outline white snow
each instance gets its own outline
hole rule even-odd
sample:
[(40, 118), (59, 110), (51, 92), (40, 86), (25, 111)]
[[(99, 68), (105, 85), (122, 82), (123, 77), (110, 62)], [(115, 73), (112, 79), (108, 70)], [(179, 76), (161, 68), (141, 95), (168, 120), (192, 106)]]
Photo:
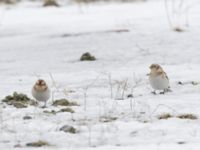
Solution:
[[(200, 116), (200, 85), (192, 85), (191, 81), (200, 82), (200, 72), (199, 68), (200, 62), (200, 5), (194, 0), (184, 2), (184, 9), (191, 5), (189, 12), (189, 27), (185, 27), (185, 13), (175, 21), (171, 13), (173, 25), (178, 25), (183, 26), (185, 31), (180, 33), (170, 30), (166, 15), (164, 1), (155, 1), (128, 3), (102, 3), (83, 5), (70, 5), (57, 8), (42, 8), (38, 2), (25, 2), (12, 6), (0, 6), (0, 95), (1, 99), (15, 91), (24, 93), (31, 97), (31, 88), (38, 77), (45, 79), (54, 92), (54, 99), (65, 98), (78, 102), (80, 106), (71, 107), (76, 111), (73, 115), (65, 112), (54, 115), (42, 113), (46, 110), (58, 110), (62, 107), (51, 106), (52, 98), (48, 103), (48, 108), (32, 107), (18, 109), (4, 104), (0, 104), (0, 149), (14, 149), (15, 144), (20, 144), (23, 149), (31, 149), (26, 147), (26, 143), (42, 140), (47, 141), (51, 146), (36, 149), (79, 149), (98, 150), (102, 149), (131, 150), (157, 149), (161, 150), (176, 149), (184, 150), (189, 149), (200, 149), (200, 120), (180, 119), (176, 117), (181, 114), (189, 113)], [(147, 75), (151, 63), (161, 64), (169, 76), (172, 92), (162, 95), (152, 95)], [(79, 59), (82, 54), (87, 51), (96, 57), (98, 61), (86, 62), (80, 62)], [(65, 133), (58, 130), (64, 125), (71, 125), (78, 129), (78, 134)], [(164, 113), (170, 113), (175, 117), (165, 120), (160, 120), (156, 117)], [(122, 87), (127, 82), (123, 100), (115, 100), (122, 97), (123, 87), (117, 90), (119, 83)], [(105, 118), (117, 117), (115, 121), (101, 122)], [(131, 32), (116, 33), (110, 31), (127, 29)], [(112, 99), (109, 81), (109, 75), (112, 83), (113, 97)], [(34, 118), (30, 120), (23, 120), (24, 115), (29, 115)], [(126, 98), (131, 92), (132, 86), (134, 99)], [(188, 84), (181, 85), (177, 84), (178, 80)], [(52, 81), (50, 75), (52, 75), (56, 85)]]

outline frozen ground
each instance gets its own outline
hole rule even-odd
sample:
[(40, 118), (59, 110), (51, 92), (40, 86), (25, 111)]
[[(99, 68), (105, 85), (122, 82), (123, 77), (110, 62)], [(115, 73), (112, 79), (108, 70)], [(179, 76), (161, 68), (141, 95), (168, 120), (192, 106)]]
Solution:
[[(26, 149), (26, 143), (41, 140), (46, 141), (51, 145), (43, 149), (98, 149), (121, 149), (150, 149), (155, 150), (182, 149), (200, 149), (200, 120), (179, 119), (175, 116), (186, 113), (190, 113), (200, 116), (200, 85), (191, 85), (191, 81), (200, 82), (200, 72), (199, 68), (200, 62), (200, 5), (192, 0), (185, 3), (184, 7), (192, 6), (189, 11), (189, 28), (184, 28), (185, 32), (175, 32), (169, 29), (163, 1), (138, 2), (138, 3), (88, 5), (80, 6), (74, 5), (58, 8), (41, 8), (39, 4), (25, 3), (10, 7), (0, 6), (0, 13), (0, 93), (1, 99), (15, 91), (22, 92), (31, 97), (30, 90), (38, 77), (45, 79), (55, 92), (54, 99), (63, 98), (76, 101), (81, 105), (72, 108), (76, 112), (72, 115), (68, 113), (61, 113), (54, 115), (42, 113), (46, 110), (57, 110), (61, 108), (51, 106), (52, 98), (48, 104), (48, 108), (31, 107), (19, 109), (1, 103), (0, 116), (1, 121), (0, 128), (0, 149), (11, 149), (19, 143), (22, 147), (17, 149)], [(161, 64), (169, 76), (173, 92), (162, 95), (152, 95), (146, 74), (149, 72), (149, 65), (155, 62)], [(88, 51), (97, 57), (97, 61), (89, 62), (79, 62), (81, 54)], [(58, 130), (65, 124), (72, 125), (80, 131), (76, 134), (65, 133)], [(157, 116), (163, 113), (170, 113), (175, 117), (165, 120), (159, 120)], [(184, 25), (184, 13), (181, 17), (173, 18), (173, 24)], [(127, 82), (123, 100), (117, 100), (122, 96), (123, 86)], [(26, 115), (30, 115), (34, 119), (28, 120), (21, 119)], [(130, 31), (119, 33), (114, 31), (122, 29)], [(125, 97), (133, 92), (134, 99)], [(178, 80), (186, 84), (181, 85), (177, 84)], [(54, 77), (55, 85), (50, 77), (50, 74)], [(111, 99), (111, 86), (113, 97)]]

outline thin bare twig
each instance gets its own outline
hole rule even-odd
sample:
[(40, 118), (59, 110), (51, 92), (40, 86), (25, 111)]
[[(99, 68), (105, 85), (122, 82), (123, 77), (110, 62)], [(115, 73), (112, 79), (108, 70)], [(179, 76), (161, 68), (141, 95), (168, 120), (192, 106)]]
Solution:
[(165, 9), (167, 17), (168, 22), (170, 27), (173, 28), (172, 22), (170, 16), (168, 5), (167, 0), (164, 0), (165, 4)]
[(95, 84), (98, 79), (99, 79), (100, 75), (96, 77), (94, 81), (93, 81), (84, 88), (84, 111), (86, 111), (87, 107), (87, 92), (89, 88)]
[(108, 77), (109, 79), (110, 90), (110, 94), (112, 100), (113, 98), (113, 91), (112, 82), (111, 75), (110, 73)]
[(122, 91), (121, 99), (123, 100), (124, 98), (124, 94), (127, 87), (128, 79), (128, 77), (125, 81)]

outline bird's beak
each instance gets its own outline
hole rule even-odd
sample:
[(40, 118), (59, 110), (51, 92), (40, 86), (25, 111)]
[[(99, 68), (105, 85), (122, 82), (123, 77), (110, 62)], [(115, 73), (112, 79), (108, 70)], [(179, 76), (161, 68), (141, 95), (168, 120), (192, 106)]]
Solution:
[(146, 74), (148, 76), (151, 74), (148, 74), (150, 73)]

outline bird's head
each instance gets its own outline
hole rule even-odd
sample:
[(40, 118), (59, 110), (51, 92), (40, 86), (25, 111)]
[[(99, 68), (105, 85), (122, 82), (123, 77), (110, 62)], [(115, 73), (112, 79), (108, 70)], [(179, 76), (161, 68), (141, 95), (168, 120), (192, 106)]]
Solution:
[(149, 67), (151, 70), (152, 71), (156, 71), (160, 69), (162, 69), (160, 65), (158, 64), (153, 64)]
[(45, 91), (48, 87), (46, 83), (43, 79), (39, 79), (39, 81), (38, 79), (34, 86), (35, 90), (40, 91)]

